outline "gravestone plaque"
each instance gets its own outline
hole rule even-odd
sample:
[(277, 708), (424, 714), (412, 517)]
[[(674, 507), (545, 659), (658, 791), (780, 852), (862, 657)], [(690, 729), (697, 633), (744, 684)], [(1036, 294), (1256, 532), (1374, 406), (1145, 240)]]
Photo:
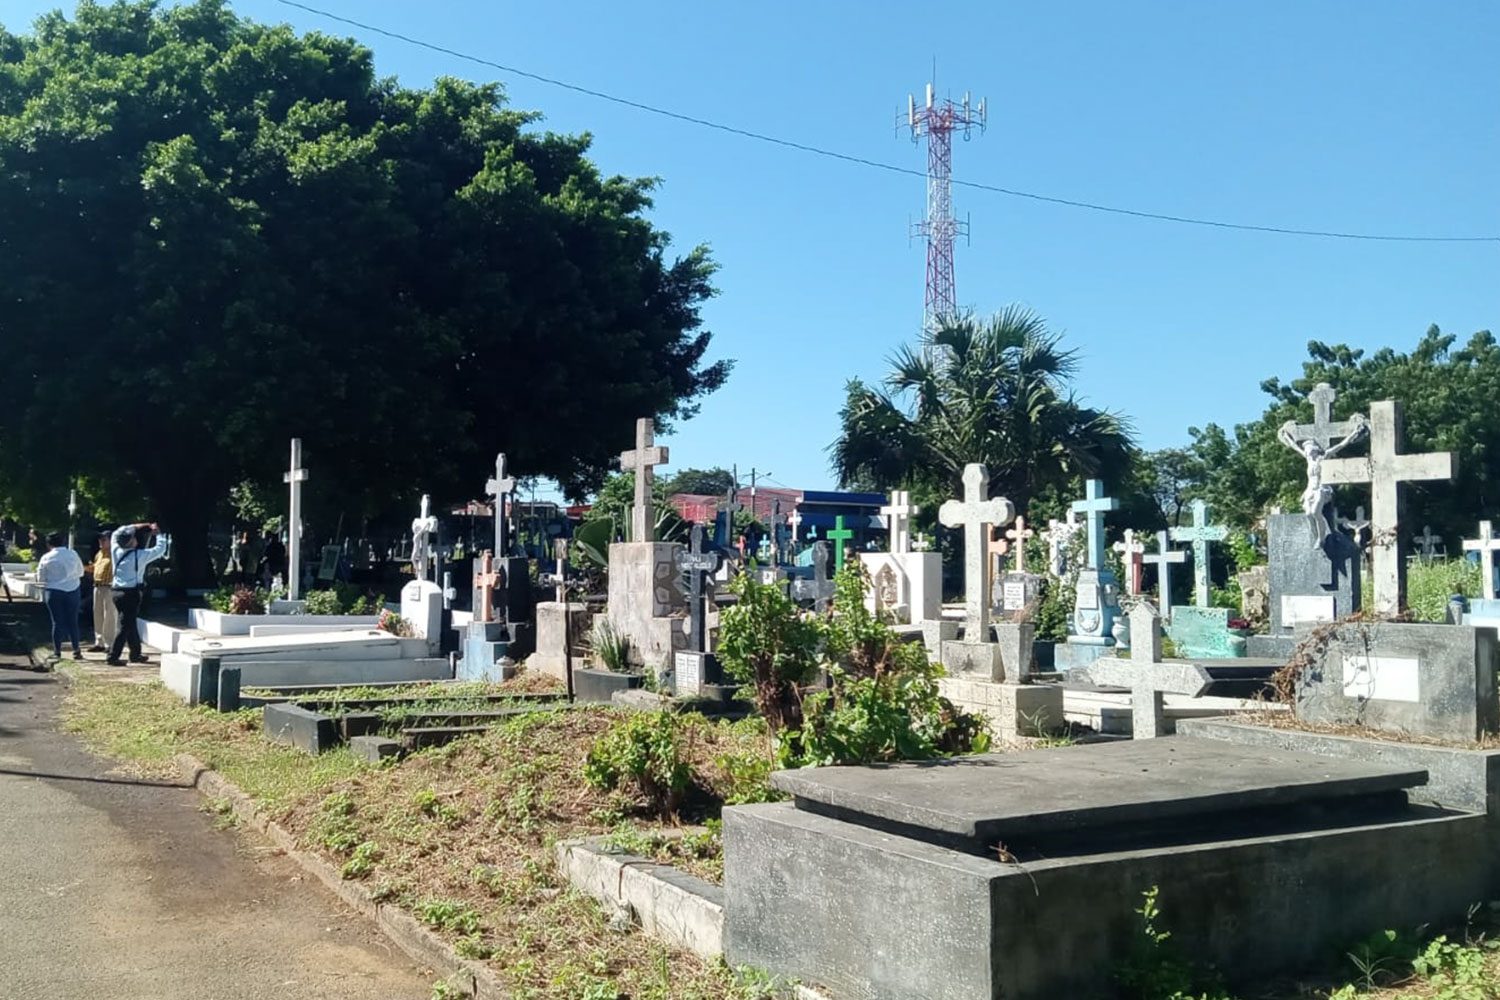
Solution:
[(1323, 535), (1322, 527), (1311, 514), (1280, 514), (1267, 517), (1271, 635), (1290, 635), (1298, 621), (1330, 621), (1345, 617), (1361, 608), (1359, 549), (1349, 536), (1336, 529)]
[(1040, 601), (1042, 577), (1036, 574), (1021, 572), (1010, 572), (1002, 578), (1002, 607), (1007, 613), (1015, 614)]
[(1228, 629), (1229, 610), (1224, 608), (1189, 606), (1174, 607), (1167, 631), (1180, 657), (1193, 658), (1230, 658), (1245, 656), (1246, 638), (1235, 634)]

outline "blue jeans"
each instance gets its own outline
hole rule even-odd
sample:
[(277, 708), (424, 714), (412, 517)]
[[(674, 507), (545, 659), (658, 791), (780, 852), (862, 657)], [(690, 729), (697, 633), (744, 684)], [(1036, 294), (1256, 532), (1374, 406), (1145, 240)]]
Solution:
[(44, 592), (44, 602), (51, 618), (51, 632), (55, 655), (61, 656), (63, 640), (68, 639), (75, 657), (80, 655), (80, 591), (76, 589), (68, 591), (47, 588)]

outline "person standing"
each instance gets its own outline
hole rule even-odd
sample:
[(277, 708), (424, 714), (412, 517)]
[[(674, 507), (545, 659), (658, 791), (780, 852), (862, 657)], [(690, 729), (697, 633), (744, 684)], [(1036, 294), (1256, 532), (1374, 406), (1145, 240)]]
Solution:
[(118, 631), (118, 617), (112, 594), (114, 576), (110, 532), (101, 532), (98, 539), (98, 549), (91, 567), (94, 586), (92, 607), (93, 611), (94, 643), (90, 648), (90, 652), (106, 652), (113, 642)]
[(43, 587), (44, 601), (51, 619), (51, 632), (55, 658), (61, 659), (63, 638), (69, 639), (74, 659), (81, 659), (79, 618), (80, 614), (80, 582), (85, 573), (81, 558), (66, 544), (66, 536), (59, 532), (47, 536), (48, 551), (38, 560), (37, 581)]
[[(145, 587), (145, 572), (147, 565), (167, 553), (168, 540), (155, 523), (140, 523), (120, 526), (111, 537), (111, 554), (114, 574), (111, 594), (119, 619), (117, 632), (105, 662), (115, 666), (126, 665), (119, 655), (128, 643), (130, 653), (129, 663), (149, 663), (141, 651), (141, 641), (137, 622)], [(143, 546), (142, 541), (155, 534), (155, 543), (147, 547)]]
[(268, 589), (272, 587), (275, 580), (280, 576), (283, 587), (289, 582), (285, 578), (287, 567), (287, 550), (277, 534), (268, 531), (265, 535), (259, 572), (259, 578), (262, 586)]

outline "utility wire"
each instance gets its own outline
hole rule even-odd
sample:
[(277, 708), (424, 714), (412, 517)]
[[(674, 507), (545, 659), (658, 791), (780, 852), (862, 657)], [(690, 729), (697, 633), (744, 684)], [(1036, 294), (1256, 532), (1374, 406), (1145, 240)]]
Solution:
[[(350, 18), (295, 0), (275, 0), (280, 4), (438, 53), (648, 113), (761, 142), (897, 174), (926, 178), (924, 171), (858, 156), (730, 125), (619, 96), (522, 69)], [(1137, 210), (1039, 194), (976, 181), (953, 178), (954, 185), (1044, 203), (1144, 219), (1238, 231), (1362, 241), (1436, 243), (1500, 243), (1500, 235), (1467, 236), (1358, 233), (1238, 223)]]

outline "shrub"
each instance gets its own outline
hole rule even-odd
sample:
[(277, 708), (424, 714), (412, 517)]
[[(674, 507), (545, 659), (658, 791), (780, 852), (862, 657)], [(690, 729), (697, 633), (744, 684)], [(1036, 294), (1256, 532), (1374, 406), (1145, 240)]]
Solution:
[(649, 805), (664, 818), (674, 814), (691, 781), (692, 772), (681, 745), (684, 726), (676, 714), (665, 712), (632, 713), (598, 739), (590, 749), (584, 767), (584, 778), (591, 786), (612, 791), (627, 782), (633, 783)]
[(241, 586), (235, 589), (230, 597), (228, 605), (228, 613), (235, 615), (261, 615), (266, 613), (268, 600), (268, 596), (265, 591)]
[(775, 735), (801, 729), (803, 717), (801, 689), (817, 676), (822, 635), (819, 624), (812, 616), (804, 616), (780, 586), (759, 583), (747, 572), (735, 578), (729, 588), (738, 598), (738, 604), (722, 611), (717, 655), (731, 676), (752, 686), (758, 709)]
[(363, 594), (351, 603), (347, 612), (351, 615), (378, 615), (384, 608), (384, 594)]
[(1407, 604), (1415, 621), (1446, 622), (1448, 598), (1458, 593), (1471, 598), (1483, 594), (1480, 566), (1463, 559), (1426, 562), (1414, 561), (1409, 565), (1407, 575)]
[(303, 614), (308, 615), (329, 616), (340, 615), (343, 611), (343, 605), (339, 594), (335, 589), (310, 591), (306, 596)]
[(625, 636), (618, 632), (607, 618), (599, 618), (594, 624), (589, 634), (589, 645), (594, 658), (606, 669), (619, 673), (632, 673), (629, 661), (629, 641)]
[(210, 609), (221, 614), (231, 614), (231, 601), (234, 590), (231, 586), (224, 586), (205, 595), (204, 601)]

